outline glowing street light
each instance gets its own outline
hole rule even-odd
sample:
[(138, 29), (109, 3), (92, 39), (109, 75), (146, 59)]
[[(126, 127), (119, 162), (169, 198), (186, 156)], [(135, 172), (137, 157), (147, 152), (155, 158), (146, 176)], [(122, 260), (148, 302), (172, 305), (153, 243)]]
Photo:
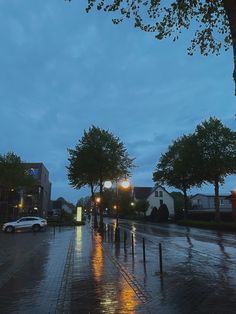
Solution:
[(121, 183), (120, 184), (122, 188), (127, 189), (131, 186), (129, 185), (131, 185), (129, 180), (125, 179), (121, 180)]
[(110, 181), (105, 181), (104, 183), (104, 187), (108, 189), (110, 189), (112, 186), (112, 182)]
[[(119, 192), (118, 183), (118, 178), (116, 178), (116, 199), (117, 205), (116, 205), (113, 207), (116, 211), (116, 219), (115, 236), (115, 242), (120, 242), (120, 238), (119, 221), (119, 210), (118, 206), (119, 206), (118, 196)], [(130, 181), (127, 179), (121, 179), (119, 182), (120, 187), (124, 189), (129, 189), (131, 185)]]
[(100, 197), (96, 197), (95, 201), (96, 199), (96, 203), (100, 203), (101, 202), (101, 198)]

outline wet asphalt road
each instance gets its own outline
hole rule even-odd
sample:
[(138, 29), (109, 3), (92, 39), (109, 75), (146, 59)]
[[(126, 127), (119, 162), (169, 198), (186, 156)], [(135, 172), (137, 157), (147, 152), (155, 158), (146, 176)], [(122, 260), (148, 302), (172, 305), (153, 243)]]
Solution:
[[(49, 228), (46, 232), (34, 233), (29, 232), (25, 233), (8, 234), (0, 233), (0, 313), (79, 313), (83, 314), (92, 313), (175, 313), (236, 313), (236, 234), (194, 229), (170, 225), (143, 224), (120, 220), (121, 245), (114, 244), (114, 234), (112, 228), (114, 221), (106, 220), (107, 231), (103, 238), (98, 234), (92, 231), (89, 225), (73, 228)], [(162, 242), (163, 254), (163, 275), (160, 276), (159, 254), (158, 246)], [(146, 263), (143, 262), (142, 242), (145, 238), (146, 254)], [(134, 255), (131, 248), (131, 231), (134, 236)], [(127, 234), (127, 241), (125, 246), (123, 240), (124, 230)]]
[(133, 230), (138, 242), (145, 237), (148, 254), (146, 268), (150, 268), (149, 273), (154, 274), (153, 262), (156, 261), (154, 268), (158, 269), (158, 243), (162, 243), (163, 253), (163, 263), (164, 273), (161, 290), (154, 289), (155, 281), (153, 276), (149, 276), (148, 284), (148, 288), (152, 296), (150, 304), (153, 304), (152, 308), (154, 308), (155, 300), (159, 302), (156, 293), (163, 294), (162, 311), (177, 313), (236, 313), (236, 242), (236, 234), (182, 227), (172, 224), (164, 225), (132, 223), (121, 219), (120, 223), (121, 229)]

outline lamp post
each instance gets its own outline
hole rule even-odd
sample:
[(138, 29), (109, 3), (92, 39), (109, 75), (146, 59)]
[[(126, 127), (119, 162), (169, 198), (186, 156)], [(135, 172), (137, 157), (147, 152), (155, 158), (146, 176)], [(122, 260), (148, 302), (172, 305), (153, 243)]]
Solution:
[[(115, 236), (115, 242), (120, 242), (120, 238), (119, 221), (119, 202), (118, 198), (119, 190), (118, 178), (116, 178), (116, 219)], [(120, 184), (121, 188), (126, 189), (128, 189), (130, 186), (130, 181), (126, 179), (122, 179), (121, 181), (120, 179)]]
[[(119, 242), (120, 240), (119, 220), (119, 209), (120, 211), (119, 204), (119, 186), (124, 189), (129, 189), (131, 185), (129, 180), (127, 179), (120, 179), (120, 181), (118, 177), (115, 180), (115, 198), (116, 202), (114, 206), (113, 205), (113, 210), (115, 210), (116, 216), (115, 236), (115, 242)], [(104, 183), (104, 187), (108, 189), (112, 187), (112, 182), (110, 181), (105, 181)]]
[(96, 197), (95, 200), (94, 216), (94, 227), (95, 229), (98, 228), (97, 213), (97, 207), (100, 202), (101, 202), (101, 198), (100, 197)]

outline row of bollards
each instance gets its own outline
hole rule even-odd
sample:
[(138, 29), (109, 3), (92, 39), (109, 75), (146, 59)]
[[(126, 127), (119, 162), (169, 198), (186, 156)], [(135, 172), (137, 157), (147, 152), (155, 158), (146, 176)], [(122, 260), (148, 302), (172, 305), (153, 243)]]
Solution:
[[(163, 244), (159, 243), (159, 267), (160, 271), (159, 274), (162, 275), (163, 273), (163, 266), (162, 249), (162, 245)], [(105, 237), (107, 232), (108, 238), (110, 238), (112, 243), (113, 243), (113, 235), (114, 231), (112, 227), (108, 224), (104, 229), (105, 235)], [(142, 245), (143, 261), (144, 265), (146, 262), (146, 251), (145, 238), (142, 238)], [(120, 229), (119, 227), (115, 229), (115, 243), (118, 244), (120, 243)], [(134, 235), (131, 231), (131, 252), (133, 258), (135, 253), (134, 248)], [(126, 249), (127, 243), (127, 232), (125, 229), (123, 235), (124, 249)]]

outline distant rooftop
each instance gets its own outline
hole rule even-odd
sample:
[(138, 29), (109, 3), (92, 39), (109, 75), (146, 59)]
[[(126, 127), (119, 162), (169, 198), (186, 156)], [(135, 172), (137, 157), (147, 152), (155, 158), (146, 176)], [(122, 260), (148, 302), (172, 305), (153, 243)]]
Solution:
[[(192, 198), (198, 196), (212, 197), (216, 197), (215, 196), (214, 194), (200, 193), (198, 193), (193, 195), (189, 198)], [(219, 197), (227, 197), (231, 194), (229, 193), (227, 194), (219, 194)]]
[(139, 200), (145, 199), (149, 196), (153, 188), (151, 187), (134, 187), (133, 190), (133, 194), (136, 199), (141, 199)]

